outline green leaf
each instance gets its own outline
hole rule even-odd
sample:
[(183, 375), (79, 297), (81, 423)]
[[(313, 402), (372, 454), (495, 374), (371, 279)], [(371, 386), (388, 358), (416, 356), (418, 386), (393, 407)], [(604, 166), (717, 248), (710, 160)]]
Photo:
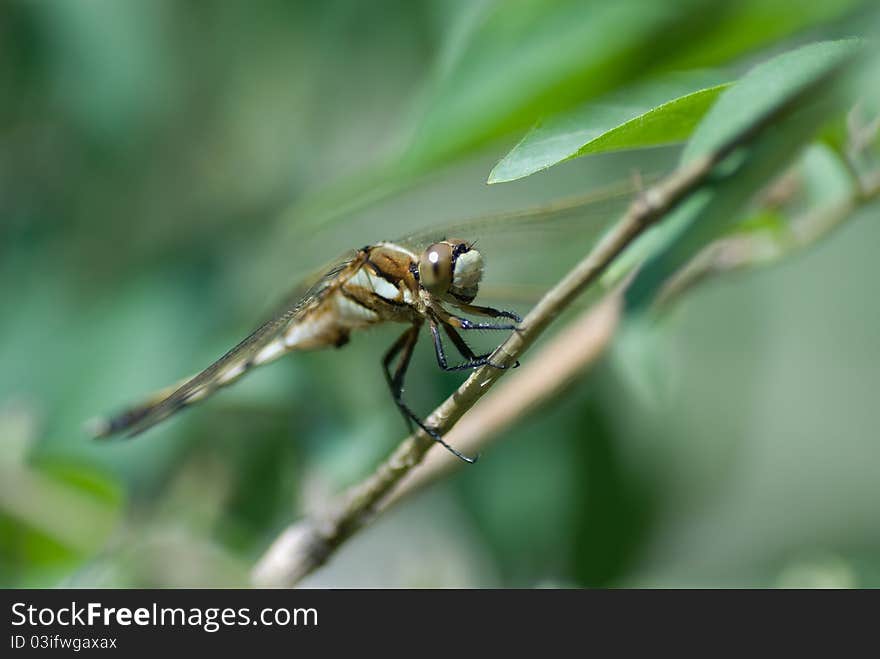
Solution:
[(455, 31), (453, 54), (439, 63), (436, 80), (421, 100), (421, 116), (416, 119), (409, 149), (401, 163), (407, 171), (421, 171), (469, 152), (492, 140), (533, 124), (537, 118), (560, 112), (627, 84), (667, 72), (715, 66), (797, 30), (837, 17), (859, 5), (859, 0), (832, 0), (795, 11), (788, 0), (750, 0), (744, 5), (716, 0), (681, 0), (674, 2), (555, 0), (522, 0), (480, 4), (480, 11), (470, 13), (467, 31)]
[(702, 88), (691, 79), (651, 81), (587, 104), (573, 111), (554, 116), (531, 131), (496, 166), (490, 174), (488, 182), (493, 183), (512, 181), (546, 169), (554, 165), (583, 155), (663, 145), (685, 140), (721, 92), (729, 87), (729, 83)]
[(613, 3), (602, 2), (522, 0), (514, 3), (495, 3), (470, 34), (466, 45), (458, 50), (456, 60), (446, 64), (425, 99), (423, 111), (404, 162), (410, 168), (419, 170), (462, 154), (490, 140), (533, 123), (536, 117), (561, 111), (640, 76), (657, 58), (656, 52), (643, 46), (660, 42), (674, 27), (693, 19), (694, 9), (706, 4), (703, 0), (689, 0), (683, 3), (645, 3), (640, 0), (619, 0)]
[(831, 72), (864, 49), (864, 41), (856, 38), (837, 41), (814, 43), (780, 55), (755, 67), (735, 85), (724, 92), (694, 132), (682, 156), (682, 162), (688, 162), (697, 157), (711, 153), (737, 135), (745, 131), (759, 119), (785, 104), (803, 88)]
[[(860, 41), (847, 40), (814, 44), (779, 56), (755, 68), (722, 96), (697, 129), (684, 157), (690, 159), (712, 152), (731, 140), (760, 128), (753, 140), (717, 166), (709, 184), (692, 194), (654, 233), (648, 245), (655, 250), (626, 293), (628, 310), (642, 309), (648, 306), (664, 282), (700, 250), (738, 221), (743, 210), (753, 196), (768, 184), (814, 136), (821, 126), (851, 101), (844, 92), (846, 79), (842, 74), (862, 49)], [(771, 126), (761, 125), (774, 110), (781, 113)]]
[(280, 219), (295, 231), (331, 224), (398, 191), (414, 185), (419, 177), (461, 158), (472, 156), (494, 140), (521, 135), (539, 119), (561, 112), (628, 85), (674, 71), (698, 69), (726, 64), (733, 58), (766, 45), (778, 48), (777, 41), (792, 33), (836, 19), (870, 0), (827, 0), (792, 9), (790, 0), (745, 0), (741, 3), (718, 0), (681, 0), (673, 2), (582, 0), (486, 0), (454, 3), (466, 9), (445, 27), (444, 44), (435, 62), (433, 80), (429, 80), (401, 123), (400, 152), (364, 171), (297, 200)]

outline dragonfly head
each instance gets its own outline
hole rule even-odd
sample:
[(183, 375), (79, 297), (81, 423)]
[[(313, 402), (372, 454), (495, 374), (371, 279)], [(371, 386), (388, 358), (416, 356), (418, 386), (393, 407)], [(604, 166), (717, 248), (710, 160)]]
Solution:
[(476, 296), (483, 273), (483, 260), (480, 252), (465, 241), (449, 239), (431, 245), (421, 255), (418, 265), (418, 276), (420, 285), (434, 295), (455, 302), (471, 303)]

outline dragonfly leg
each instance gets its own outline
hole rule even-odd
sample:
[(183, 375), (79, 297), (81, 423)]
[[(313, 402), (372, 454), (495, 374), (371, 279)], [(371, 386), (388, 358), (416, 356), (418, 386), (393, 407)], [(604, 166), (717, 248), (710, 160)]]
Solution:
[(490, 307), (468, 304), (459, 304), (459, 308), (466, 312), (478, 315), (482, 315), (494, 318), (502, 317), (511, 319), (518, 323), (522, 323), (522, 318), (513, 311), (500, 310)]
[(471, 359), (481, 360), (487, 365), (500, 370), (505, 370), (508, 368), (516, 368), (520, 366), (518, 359), (512, 366), (502, 365), (491, 361), (491, 357), (495, 351), (475, 356), (459, 333), (450, 325), (444, 324), (444, 330), (460, 352), (467, 359), (469, 354)]
[(519, 330), (518, 326), (514, 324), (507, 324), (497, 325), (490, 323), (485, 323), (475, 322), (468, 319), (450, 313), (438, 305), (432, 309), (436, 316), (444, 325), (448, 325), (454, 328), (464, 330)]
[(491, 323), (485, 323), (475, 322), (465, 318), (453, 315), (450, 315), (448, 323), (457, 329), (466, 330), (500, 330), (515, 331), (519, 329), (517, 325), (511, 324), (496, 325)]
[[(383, 358), (383, 371), (389, 388), (410, 432), (413, 430), (411, 414), (404, 410), (398, 401), (402, 400), (404, 375), (412, 355), (413, 350), (418, 338), (419, 327), (414, 325), (403, 333), (388, 350)], [(400, 352), (404, 351), (393, 376), (390, 367), (391, 363)]]
[[(437, 324), (433, 319), (430, 324), (438, 364), (444, 371), (455, 371), (471, 369), (486, 365), (501, 369), (509, 368), (492, 362), (490, 358), (493, 353), (487, 353), (480, 355), (475, 354), (460, 335), (449, 325), (443, 322), (443, 329), (461, 355), (466, 361), (461, 364), (449, 366)], [(519, 366), (518, 362), (513, 367)]]
[[(445, 442), (438, 431), (427, 426), (403, 401), (404, 380), (419, 334), (421, 324), (415, 324), (400, 336), (387, 352), (383, 360), (383, 365), (387, 380), (395, 403), (406, 421), (408, 427), (411, 432), (413, 422), (434, 440), (443, 446), (454, 455), (464, 461), (470, 463), (476, 462), (476, 457), (470, 457), (461, 453)], [(398, 353), (402, 353), (393, 376), (390, 370), (390, 364)]]

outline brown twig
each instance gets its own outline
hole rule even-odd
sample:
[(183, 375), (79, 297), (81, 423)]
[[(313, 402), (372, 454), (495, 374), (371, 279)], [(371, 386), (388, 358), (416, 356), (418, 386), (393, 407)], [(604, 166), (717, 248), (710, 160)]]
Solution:
[[(623, 286), (576, 318), (529, 360), (517, 373), (494, 388), (447, 435), (448, 440), (466, 452), (478, 453), (533, 410), (552, 398), (575, 378), (584, 376), (605, 352), (612, 340), (621, 320)], [(751, 234), (720, 239), (701, 252), (675, 277), (661, 291), (657, 304), (663, 309), (676, 302), (695, 285), (725, 274), (769, 265), (797, 250), (805, 249), (817, 243), (851, 216), (856, 209), (880, 196), (880, 176), (866, 177), (867, 188), (851, 197), (794, 218), (790, 221), (790, 234), (772, 236)], [(435, 451), (428, 454), (419, 469), (411, 471), (381, 504), (378, 509), (383, 511), (462, 465), (446, 452)]]
[(657, 301), (657, 306), (665, 306), (704, 280), (718, 274), (757, 267), (778, 261), (791, 252), (801, 250), (817, 243), (844, 222), (856, 209), (873, 201), (880, 196), (880, 174), (862, 175), (853, 181), (855, 188), (852, 194), (844, 197), (831, 204), (812, 210), (790, 220), (787, 232), (761, 232), (724, 238), (712, 243), (699, 253), (679, 272), (668, 281), (659, 294)]
[[(514, 376), (506, 379), (494, 388), (447, 434), (447, 440), (467, 453), (476, 454), (486, 449), (493, 440), (502, 436), (505, 431), (563, 390), (576, 378), (583, 377), (605, 352), (612, 341), (621, 319), (623, 304), (623, 287), (611, 292), (568, 324), (521, 367)], [(410, 471), (392, 492), (380, 503), (378, 510), (383, 511), (461, 465), (459, 461), (445, 451), (431, 451), (425, 458), (419, 469)]]
[[(647, 190), (635, 199), (623, 217), (575, 267), (545, 295), (523, 321), (521, 330), (514, 333), (496, 352), (494, 360), (510, 366), (533, 343), (559, 313), (566, 308), (587, 286), (596, 281), (610, 263), (645, 230), (670, 212), (690, 193), (701, 187), (716, 165), (736, 149), (751, 142), (753, 138), (795, 106), (810, 89), (805, 89), (788, 103), (775, 109), (712, 153), (692, 161)], [(273, 543), (253, 571), (254, 584), (264, 586), (292, 586), (324, 563), (339, 546), (366, 524), (391, 501), (390, 494), (423, 458), (434, 442), (421, 431), (405, 439), (385, 462), (368, 478), (348, 490), (324, 514), (308, 517), (289, 527)], [(506, 371), (490, 367), (482, 367), (476, 371), (426, 419), (426, 423), (446, 435), (464, 413), (474, 406)], [(599, 331), (595, 346), (600, 354), (608, 339)], [(545, 392), (553, 387), (553, 382), (548, 382), (541, 388)], [(456, 442), (455, 436), (449, 435), (450, 442)], [(408, 485), (410, 491), (420, 485)]]
[[(366, 480), (348, 490), (332, 508), (322, 516), (306, 518), (288, 529), (274, 542), (254, 570), (254, 582), (260, 585), (292, 585), (326, 561), (336, 548), (371, 519), (389, 493), (413, 467), (419, 464), (434, 442), (423, 433), (417, 433), (404, 440), (389, 458)], [(496, 352), (495, 361), (510, 365), (529, 347), (556, 316), (587, 286), (596, 280), (610, 262), (642, 232), (678, 204), (685, 195), (701, 184), (717, 162), (739, 144), (735, 141), (713, 154), (694, 161), (638, 196), (624, 216), (584, 259), (544, 296), (523, 321), (521, 331), (515, 332)], [(445, 435), (464, 413), (474, 405), (506, 371), (496, 368), (485, 367), (475, 370), (452, 396), (442, 403), (425, 421)]]

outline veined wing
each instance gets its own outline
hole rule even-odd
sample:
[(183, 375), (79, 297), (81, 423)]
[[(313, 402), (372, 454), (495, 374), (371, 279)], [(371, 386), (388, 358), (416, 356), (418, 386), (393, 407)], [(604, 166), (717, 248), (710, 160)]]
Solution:
[[(626, 207), (638, 187), (629, 182), (529, 210), (478, 217), (414, 233), (394, 242), (408, 246), (417, 252), (433, 242), (449, 237), (476, 241), (487, 262), (490, 278), (481, 285), (480, 299), (513, 299), (528, 290), (527, 297), (534, 298), (559, 275), (559, 268), (567, 268), (586, 252), (597, 237)], [(218, 389), (235, 381), (254, 366), (265, 362), (262, 351), (268, 348), (272, 358), (286, 352), (282, 347), (274, 351), (273, 343), (309, 309), (326, 295), (336, 278), (351, 262), (350, 258), (340, 260), (325, 269), (314, 284), (302, 295), (303, 286), (290, 296), (276, 313), (237, 345), (200, 373), (153, 395), (147, 400), (109, 419), (97, 421), (90, 430), (97, 436), (104, 437), (121, 433), (136, 435), (191, 404), (206, 398)], [(506, 291), (500, 296), (492, 296), (492, 288)]]
[(486, 215), (449, 223), (408, 234), (395, 241), (417, 250), (423, 249), (432, 243), (446, 238), (474, 236), (478, 239), (490, 238), (494, 241), (517, 236), (523, 233), (565, 232), (566, 238), (581, 237), (588, 240), (606, 227), (609, 221), (625, 208), (640, 188), (633, 183), (626, 181), (582, 195), (573, 196), (529, 209)]
[[(481, 297), (501, 286), (515, 294), (493, 298), (499, 302), (510, 302), (517, 299), (534, 300), (566, 271), (561, 268), (573, 265), (590, 247), (611, 222), (622, 214), (629, 202), (641, 189), (631, 176), (574, 196), (557, 197), (558, 201), (534, 205), (526, 210), (454, 217), (436, 207), (436, 197), (420, 198), (407, 195), (331, 223), (321, 229), (300, 237), (285, 249), (284, 269), (292, 263), (309, 273), (317, 264), (316, 256), (362, 245), (385, 241), (403, 245), (418, 253), (429, 244), (448, 237), (476, 241), (486, 263), (487, 277), (481, 287)], [(661, 170), (655, 167), (641, 174), (645, 185), (658, 177)]]
[(123, 433), (133, 437), (185, 407), (207, 397), (218, 389), (235, 381), (256, 365), (255, 357), (280, 337), (310, 309), (326, 295), (341, 272), (350, 265), (352, 259), (343, 259), (331, 266), (302, 294), (303, 286), (298, 287), (275, 313), (238, 344), (201, 372), (190, 378), (158, 392), (142, 403), (132, 407), (108, 419), (93, 421), (89, 430), (98, 438)]
[(571, 197), (531, 209), (473, 218), (409, 234), (397, 241), (418, 252), (434, 242), (447, 238), (456, 238), (474, 242), (482, 254), (486, 265), (486, 277), (480, 287), (480, 299), (508, 302), (535, 300), (585, 254), (608, 227), (622, 215), (640, 189), (633, 181), (617, 184), (582, 195)]

